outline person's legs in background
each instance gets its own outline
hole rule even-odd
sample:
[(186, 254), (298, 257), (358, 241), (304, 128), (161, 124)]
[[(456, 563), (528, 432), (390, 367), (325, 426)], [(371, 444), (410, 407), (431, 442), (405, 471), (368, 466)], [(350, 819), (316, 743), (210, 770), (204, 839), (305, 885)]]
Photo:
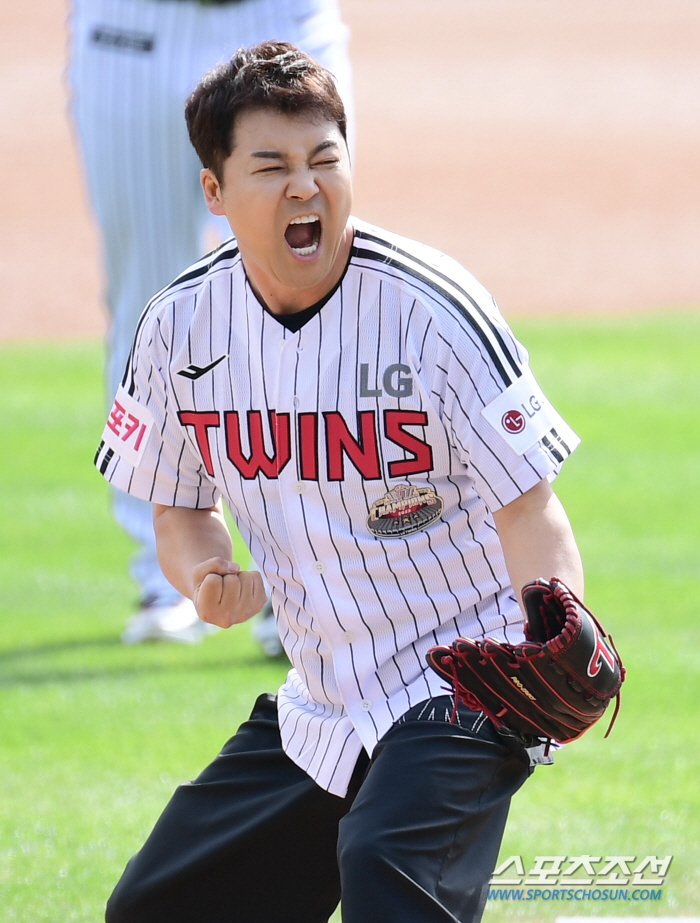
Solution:
[[(308, 0), (300, 5), (274, 0), (234, 0), (219, 4), (203, 4), (193, 0), (167, 4), (156, 0), (74, 0), (71, 21), (71, 62), (69, 70), (73, 114), (93, 208), (101, 234), (109, 324), (107, 333), (106, 396), (110, 403), (122, 378), (139, 316), (150, 299), (203, 254), (206, 242), (214, 246), (230, 235), (225, 220), (214, 223), (206, 210), (199, 182), (200, 164), (187, 136), (183, 112), (185, 99), (206, 70), (229, 57), (237, 48), (269, 38), (273, 34), (294, 43), (315, 56), (337, 76), (348, 110), (352, 112), (348, 35), (335, 0)], [(162, 574), (157, 558), (149, 504), (115, 490), (112, 498), (114, 518), (137, 546), (128, 569), (138, 588), (139, 603), (122, 636), (125, 644), (157, 639), (194, 643), (213, 629), (198, 619), (193, 604), (175, 591)], [(268, 656), (281, 656), (282, 650), (271, 609), (268, 605), (252, 624), (252, 634)]]

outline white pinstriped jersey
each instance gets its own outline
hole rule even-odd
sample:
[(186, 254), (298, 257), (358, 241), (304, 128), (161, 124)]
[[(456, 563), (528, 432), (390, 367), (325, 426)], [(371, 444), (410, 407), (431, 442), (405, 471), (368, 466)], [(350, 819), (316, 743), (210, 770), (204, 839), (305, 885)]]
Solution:
[(342, 796), (362, 745), (368, 750), (409, 707), (444, 690), (424, 661), (427, 648), (463, 636), (521, 640), (522, 617), (510, 584), (491, 513), (547, 477), (553, 477), (578, 440), (537, 389), (527, 367), (527, 354), (506, 325), (488, 292), (457, 263), (437, 251), (352, 219), (356, 234), (347, 270), (318, 312), (294, 333), (263, 308), (249, 287), (235, 240), (231, 240), (156, 296), (142, 316), (124, 381), (96, 457), (97, 468), (116, 486), (158, 504), (209, 507), (222, 495), (269, 585), (282, 640), (292, 666), (278, 699), (283, 744), (289, 756), (327, 790)]

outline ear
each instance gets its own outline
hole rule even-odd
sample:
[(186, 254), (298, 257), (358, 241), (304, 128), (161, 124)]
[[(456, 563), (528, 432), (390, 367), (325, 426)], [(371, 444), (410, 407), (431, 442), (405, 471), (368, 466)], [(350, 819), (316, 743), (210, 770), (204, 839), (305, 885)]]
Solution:
[(224, 216), (223, 200), (220, 183), (214, 174), (210, 169), (205, 168), (200, 171), (200, 180), (202, 187), (207, 208), (213, 214), (219, 216)]

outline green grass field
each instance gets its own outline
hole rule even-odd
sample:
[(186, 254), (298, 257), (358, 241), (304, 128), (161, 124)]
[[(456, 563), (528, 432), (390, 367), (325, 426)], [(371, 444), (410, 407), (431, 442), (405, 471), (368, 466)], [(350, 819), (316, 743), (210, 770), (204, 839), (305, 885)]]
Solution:
[[(136, 600), (124, 568), (130, 546), (110, 520), (107, 488), (91, 465), (103, 423), (100, 345), (17, 345), (0, 347), (0, 415), (4, 456), (0, 468), (0, 715), (0, 919), (9, 923), (98, 923), (104, 902), (130, 854), (139, 846), (176, 784), (197, 774), (244, 718), (256, 693), (279, 685), (285, 666), (265, 661), (243, 627), (209, 638), (199, 646), (121, 646), (118, 635)], [(542, 386), (585, 441), (559, 477), (556, 489), (570, 513), (587, 569), (587, 600), (611, 631), (628, 669), (619, 719), (609, 739), (603, 740), (607, 720), (558, 756), (556, 766), (540, 769), (515, 800), (501, 856), (521, 855), (527, 872), (537, 856), (674, 856), (659, 903), (490, 901), (485, 920), (554, 920), (557, 915), (684, 916), (700, 910), (700, 825), (698, 703), (700, 699), (700, 630), (696, 614), (700, 573), (700, 531), (696, 492), (700, 439), (700, 313), (663, 316), (515, 322)]]

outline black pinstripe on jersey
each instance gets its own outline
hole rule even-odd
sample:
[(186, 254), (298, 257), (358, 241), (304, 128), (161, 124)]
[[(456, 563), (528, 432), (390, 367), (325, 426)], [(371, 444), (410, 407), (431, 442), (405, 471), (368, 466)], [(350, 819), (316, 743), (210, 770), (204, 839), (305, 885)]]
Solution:
[(463, 288), (438, 269), (396, 245), (366, 231), (356, 229), (355, 238), (376, 244), (375, 250), (355, 245), (354, 251), (357, 258), (382, 263), (427, 285), (458, 310), (480, 339), (502, 377), (504, 385), (508, 386), (522, 374), (519, 361), (505, 342), (502, 334), (474, 298)]
[(130, 374), (135, 349), (139, 340), (142, 326), (149, 313), (154, 305), (161, 304), (163, 299), (176, 294), (179, 298), (189, 288), (196, 289), (202, 280), (220, 263), (227, 260), (234, 260), (240, 254), (236, 243), (230, 240), (222, 244), (176, 278), (159, 292), (155, 294), (146, 306), (139, 319), (134, 336), (134, 342), (130, 351), (122, 381), (122, 385), (130, 395), (134, 394), (133, 378)]

